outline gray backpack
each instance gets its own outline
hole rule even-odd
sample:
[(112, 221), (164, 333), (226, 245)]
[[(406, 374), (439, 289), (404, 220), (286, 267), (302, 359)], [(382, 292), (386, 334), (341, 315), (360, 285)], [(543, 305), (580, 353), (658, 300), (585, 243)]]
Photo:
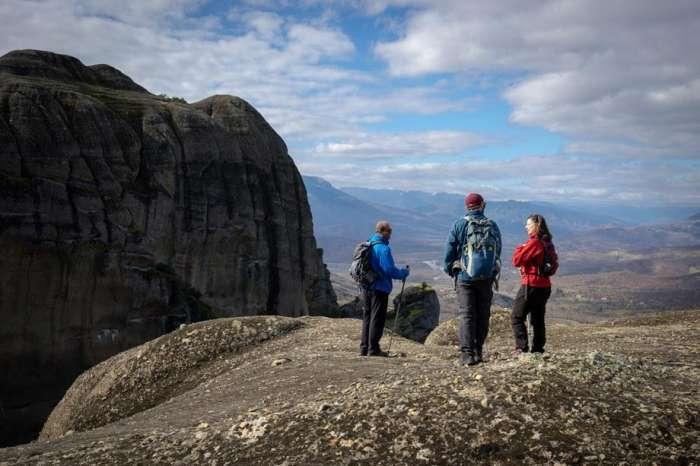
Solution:
[(498, 239), (492, 226), (493, 222), (488, 218), (478, 219), (471, 216), (466, 216), (467, 223), (466, 234), (466, 239), (463, 244), (460, 261), (461, 260), (462, 272), (467, 274), (473, 280), (483, 280), (493, 278), (497, 271), (497, 255)]
[(354, 281), (364, 288), (369, 288), (376, 279), (377, 275), (371, 267), (371, 261), (372, 249), (374, 245), (380, 243), (377, 241), (366, 241), (358, 244), (355, 248), (352, 261), (349, 270), (349, 272)]

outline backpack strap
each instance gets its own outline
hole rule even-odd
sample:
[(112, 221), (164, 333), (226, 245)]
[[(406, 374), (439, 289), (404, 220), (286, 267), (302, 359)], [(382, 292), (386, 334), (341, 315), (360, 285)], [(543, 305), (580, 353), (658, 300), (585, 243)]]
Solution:
[(378, 245), (376, 244), (380, 244), (384, 243), (380, 240), (377, 240), (373, 241), (368, 241), (369, 245), (370, 254), (373, 255), (374, 253), (373, 246)]
[(543, 248), (543, 255), (542, 264), (537, 266), (537, 271), (536, 275), (545, 277), (549, 277), (549, 275), (543, 275), (541, 271), (541, 267), (548, 263), (552, 258), (551, 251), (554, 247), (551, 242), (545, 242), (542, 238), (538, 238), (538, 241), (542, 244)]
[(468, 237), (469, 225), (473, 220), (471, 216), (470, 215), (466, 215), (463, 217), (466, 222), (466, 224), (462, 234), (462, 238), (461, 239), (459, 248), (460, 252), (460, 256), (461, 255), (464, 247), (468, 242)]

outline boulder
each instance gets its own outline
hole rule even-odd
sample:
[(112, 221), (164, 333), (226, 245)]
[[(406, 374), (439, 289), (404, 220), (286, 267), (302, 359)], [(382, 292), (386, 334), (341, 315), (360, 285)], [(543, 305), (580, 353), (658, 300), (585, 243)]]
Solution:
[(362, 319), (363, 315), (364, 309), (363, 303), (359, 296), (352, 299), (352, 300), (342, 304), (339, 307), (339, 311), (340, 317), (347, 318), (351, 318)]
[[(489, 334), (486, 341), (486, 347), (489, 349), (494, 346), (506, 348), (510, 343), (511, 347), (513, 338), (510, 317), (511, 311), (492, 305), (489, 327)], [(458, 317), (441, 322), (432, 332), (425, 341), (425, 345), (448, 346), (459, 346), (458, 325)]]
[(421, 286), (411, 286), (404, 289), (403, 299), (398, 295), (393, 298), (393, 310), (387, 314), (386, 326), (394, 331), (395, 310), (400, 308), (395, 330), (400, 336), (422, 343), (431, 332), (438, 326), (440, 314), (440, 305), (437, 293), (424, 282)]
[(79, 376), (45, 423), (40, 435), (40, 439), (50, 439), (62, 436), (71, 431), (78, 432), (101, 426), (143, 411), (190, 389), (199, 384), (205, 371), (209, 378), (227, 369), (227, 365), (216, 365), (217, 361), (225, 357), (302, 327), (304, 322), (292, 318), (274, 317), (244, 317), (219, 319), (187, 325), (173, 332), (119, 354), (93, 367)]
[(514, 299), (509, 296), (502, 293), (494, 293), (493, 297), (492, 304), (500, 308), (512, 308), (514, 301)]
[(217, 95), (192, 104), (153, 95), (119, 71), (107, 65), (86, 66), (73, 57), (32, 50), (17, 50), (0, 57), (0, 247), (4, 253), (0, 280), (0, 403), (7, 422), (0, 423), (2, 444), (25, 430), (16, 423), (33, 422), (35, 432), (43, 419), (28, 421), (26, 407), (38, 402), (54, 404), (78, 373), (118, 352), (161, 335), (179, 324), (213, 316), (274, 314), (294, 316), (326, 312), (337, 306), (329, 275), (316, 242), (304, 184), (283, 140), (251, 105), (238, 97)]

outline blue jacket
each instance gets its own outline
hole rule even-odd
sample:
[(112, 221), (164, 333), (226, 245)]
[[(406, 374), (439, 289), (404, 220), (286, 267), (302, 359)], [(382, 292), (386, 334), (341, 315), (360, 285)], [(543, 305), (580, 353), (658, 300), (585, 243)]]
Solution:
[[(466, 238), (466, 230), (468, 223), (464, 216), (455, 222), (448, 236), (445, 252), (444, 267), (444, 271), (451, 276), (451, 269), (453, 262), (461, 258), (463, 242)], [(500, 263), (500, 257), (502, 246), (501, 233), (496, 223), (491, 221), (493, 229), (497, 237), (496, 256)], [(479, 219), (486, 218), (482, 211), (471, 211), (466, 214)], [(468, 283), (472, 281), (470, 277), (464, 272), (460, 272), (459, 277), (460, 282), (464, 283)]]
[(372, 269), (378, 274), (378, 277), (371, 286), (371, 289), (388, 293), (392, 292), (392, 279), (402, 280), (407, 277), (409, 273), (407, 269), (399, 269), (395, 266), (388, 240), (384, 239), (382, 235), (375, 233), (368, 241), (377, 243), (372, 246), (371, 265)]

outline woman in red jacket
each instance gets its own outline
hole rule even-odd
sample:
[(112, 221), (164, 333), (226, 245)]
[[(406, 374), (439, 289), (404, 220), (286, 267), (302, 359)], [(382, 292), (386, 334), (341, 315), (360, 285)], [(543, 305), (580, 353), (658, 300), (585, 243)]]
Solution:
[[(521, 270), (521, 285), (514, 302), (511, 318), (515, 339), (516, 346), (515, 355), (529, 351), (542, 353), (546, 342), (545, 331), (545, 310), (547, 301), (551, 293), (551, 282), (549, 277), (555, 273), (558, 267), (557, 256), (554, 246), (551, 241), (552, 237), (544, 217), (538, 214), (528, 216), (526, 227), (529, 238), (527, 242), (517, 247), (513, 254), (513, 265)], [(533, 330), (532, 346), (529, 345), (526, 320), (528, 313)]]

